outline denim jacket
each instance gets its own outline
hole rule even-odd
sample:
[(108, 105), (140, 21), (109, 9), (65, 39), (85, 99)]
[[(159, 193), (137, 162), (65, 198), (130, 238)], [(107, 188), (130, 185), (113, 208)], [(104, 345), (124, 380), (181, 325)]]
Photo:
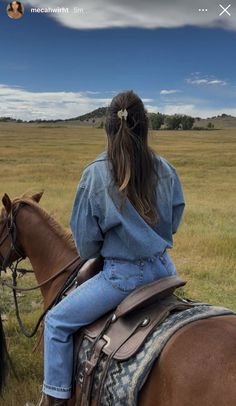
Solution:
[(120, 212), (116, 203), (120, 201), (118, 187), (112, 184), (111, 174), (108, 164), (107, 152), (105, 150), (93, 161), (85, 167), (77, 190), (70, 220), (70, 225), (75, 243), (81, 258), (87, 259), (96, 257), (100, 255), (106, 258), (115, 258), (132, 261), (162, 254), (166, 249), (173, 246), (172, 234), (176, 232), (182, 216), (185, 204), (184, 197), (180, 181), (175, 169), (168, 161), (157, 155), (158, 165), (157, 200), (159, 221), (156, 226), (149, 226), (127, 198), (121, 212)]

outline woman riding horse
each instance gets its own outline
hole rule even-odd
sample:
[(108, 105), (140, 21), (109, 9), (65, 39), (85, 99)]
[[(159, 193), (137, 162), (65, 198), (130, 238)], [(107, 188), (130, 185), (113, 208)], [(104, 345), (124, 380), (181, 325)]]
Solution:
[(106, 117), (107, 149), (93, 161), (85, 167), (75, 197), (70, 223), (72, 232), (80, 258), (87, 259), (102, 256), (104, 260), (103, 270), (80, 286), (49, 311), (45, 319), (44, 350), (44, 373), (43, 394), (37, 406), (64, 406), (71, 397), (73, 353), (73, 333), (83, 326), (87, 325), (114, 308), (135, 289), (160, 278), (176, 274), (176, 268), (167, 251), (173, 244), (172, 235), (177, 231), (184, 209), (184, 199), (181, 184), (175, 169), (169, 162), (155, 153), (148, 145), (148, 117), (142, 101), (132, 90), (118, 94), (113, 98)]

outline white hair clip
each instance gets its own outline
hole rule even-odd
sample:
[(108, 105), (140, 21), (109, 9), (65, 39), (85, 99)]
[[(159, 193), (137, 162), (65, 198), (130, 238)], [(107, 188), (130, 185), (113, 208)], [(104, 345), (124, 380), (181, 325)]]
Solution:
[(127, 120), (128, 112), (126, 109), (122, 110), (122, 109), (117, 112), (118, 117), (122, 120), (123, 116), (125, 120)]

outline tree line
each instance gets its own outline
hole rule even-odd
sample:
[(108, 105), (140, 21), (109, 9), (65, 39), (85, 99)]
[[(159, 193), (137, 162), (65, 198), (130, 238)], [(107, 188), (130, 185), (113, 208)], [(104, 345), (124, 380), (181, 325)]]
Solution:
[(176, 114), (171, 116), (160, 113), (150, 113), (149, 115), (150, 127), (154, 130), (159, 130), (163, 125), (165, 129), (170, 130), (176, 130), (180, 129), (184, 130), (188, 130), (192, 129), (195, 120), (193, 117), (186, 115)]

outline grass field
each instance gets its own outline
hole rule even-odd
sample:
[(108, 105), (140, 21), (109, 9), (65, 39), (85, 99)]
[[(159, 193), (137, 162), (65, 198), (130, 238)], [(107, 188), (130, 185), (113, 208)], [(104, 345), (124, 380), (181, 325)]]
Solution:
[[(179, 273), (188, 283), (181, 293), (191, 298), (229, 307), (236, 311), (236, 247), (236, 181), (236, 129), (227, 130), (191, 132), (150, 132), (150, 145), (161, 155), (168, 159), (177, 169), (183, 184), (186, 201), (186, 209), (183, 221), (175, 238), (175, 244), (172, 254)], [(91, 128), (44, 126), (0, 123), (0, 141), (1, 197), (6, 192), (12, 197), (18, 196), (28, 190), (46, 190), (40, 204), (55, 217), (63, 226), (68, 227), (70, 213), (76, 189), (83, 167), (97, 155), (106, 148), (106, 138), (104, 130)], [(4, 398), (0, 400), (0, 406), (23, 406), (26, 401), (37, 399), (42, 378), (42, 357), (40, 351), (32, 355), (32, 349), (35, 341), (24, 338), (20, 333), (15, 319), (12, 300), (8, 290), (0, 291), (0, 305), (2, 314), (6, 315), (5, 327), (8, 345), (20, 382), (13, 377), (9, 382)], [(22, 313), (27, 326), (32, 327), (41, 310), (41, 299), (38, 292), (20, 297)], [(21, 286), (28, 286), (34, 283), (33, 277), (22, 278)]]

